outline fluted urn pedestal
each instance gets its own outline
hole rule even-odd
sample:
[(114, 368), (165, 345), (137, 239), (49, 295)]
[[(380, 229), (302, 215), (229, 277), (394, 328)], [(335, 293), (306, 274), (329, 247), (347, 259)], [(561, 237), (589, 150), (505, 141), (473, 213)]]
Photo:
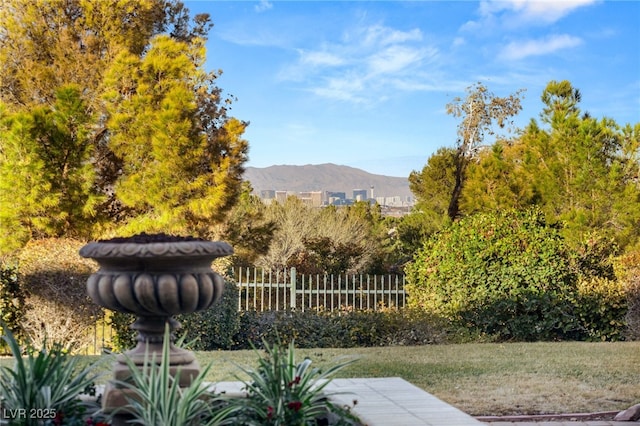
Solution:
[[(233, 250), (228, 243), (198, 240), (193, 238), (143, 234), (137, 236), (89, 243), (80, 250), (80, 256), (93, 259), (99, 264), (99, 270), (90, 276), (87, 282), (88, 293), (94, 302), (108, 309), (137, 315), (137, 320), (130, 326), (138, 332), (137, 346), (124, 354), (138, 366), (143, 366), (146, 357), (160, 363), (166, 323), (172, 332), (181, 326), (172, 316), (207, 309), (220, 298), (224, 288), (224, 279), (210, 268), (214, 259), (232, 254)], [(193, 353), (175, 346), (172, 341), (170, 351), (170, 368), (173, 375), (179, 370), (180, 386), (189, 386), (193, 377), (197, 376), (200, 369)], [(111, 381), (103, 394), (103, 408), (107, 413), (127, 404), (127, 389), (120, 389)], [(115, 381), (125, 381), (130, 373), (124, 357), (119, 355), (113, 369)]]

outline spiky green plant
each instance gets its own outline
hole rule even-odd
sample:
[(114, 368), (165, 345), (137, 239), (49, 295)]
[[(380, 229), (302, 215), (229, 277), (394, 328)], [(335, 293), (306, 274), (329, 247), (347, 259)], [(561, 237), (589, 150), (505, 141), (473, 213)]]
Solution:
[(319, 419), (330, 415), (335, 419), (334, 424), (352, 425), (358, 422), (357, 417), (351, 413), (349, 408), (335, 405), (329, 400), (331, 394), (324, 391), (334, 374), (356, 360), (354, 359), (333, 365), (325, 371), (311, 366), (312, 362), (308, 357), (300, 362), (296, 362), (294, 341), (285, 349), (278, 343), (271, 346), (263, 340), (266, 356), (260, 356), (258, 368), (254, 370), (243, 369), (251, 380), (244, 383), (248, 397), (243, 402), (243, 424), (268, 425), (316, 425)]
[(205, 382), (205, 378), (213, 364), (208, 364), (192, 381), (189, 387), (183, 388), (179, 386), (179, 370), (175, 376), (171, 376), (169, 355), (170, 345), (170, 333), (167, 325), (165, 331), (164, 341), (160, 363), (148, 353), (145, 354), (144, 362), (141, 368), (125, 355), (125, 361), (129, 368), (131, 375), (129, 379), (115, 382), (120, 387), (132, 390), (133, 395), (128, 400), (128, 405), (114, 411), (112, 415), (127, 413), (134, 417), (129, 423), (150, 426), (188, 426), (192, 425), (205, 426), (236, 424), (234, 414), (240, 409), (236, 406), (228, 404), (225, 398), (212, 392)]
[(54, 418), (61, 419), (80, 416), (86, 408), (78, 396), (93, 386), (94, 381), (102, 375), (96, 364), (81, 366), (81, 358), (71, 356), (61, 343), (54, 342), (48, 350), (45, 341), (41, 350), (28, 343), (23, 351), (12, 333), (4, 323), (0, 322), (3, 330), (3, 338), (13, 355), (15, 362), (12, 368), (4, 366), (0, 367), (0, 403), (4, 414), (11, 413), (20, 414), (8, 420), (11, 425), (24, 426), (41, 425)]

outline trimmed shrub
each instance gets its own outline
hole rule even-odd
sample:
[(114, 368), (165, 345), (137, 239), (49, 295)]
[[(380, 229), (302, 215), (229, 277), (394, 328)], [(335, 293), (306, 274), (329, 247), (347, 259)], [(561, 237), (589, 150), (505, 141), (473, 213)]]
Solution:
[(524, 212), (514, 211), (475, 215), (462, 219), (428, 240), (407, 268), (409, 305), (444, 317), (475, 332), (492, 336), (500, 340), (545, 340), (576, 337), (580, 327), (574, 312), (573, 300), (576, 292), (576, 277), (571, 267), (571, 258), (558, 229), (547, 224), (542, 213), (538, 209)]
[(334, 312), (319, 310), (291, 311), (267, 311), (263, 312), (247, 311), (240, 313), (241, 325), (238, 333), (235, 337), (236, 344), (233, 349), (248, 349), (252, 347), (262, 348), (263, 340), (289, 343), (295, 340), (296, 346), (302, 348), (341, 348), (400, 345), (417, 345), (446, 342), (449, 338), (449, 331), (447, 323), (422, 311), (407, 309), (388, 309), (360, 311), (347, 308)]
[(111, 327), (113, 334), (111, 338), (113, 346), (112, 350), (116, 352), (123, 352), (136, 346), (137, 342), (136, 338), (137, 336), (137, 332), (129, 327), (136, 319), (135, 315), (113, 311), (106, 323)]
[(181, 322), (182, 327), (178, 334), (184, 334), (185, 341), (192, 350), (228, 350), (234, 346), (234, 338), (240, 326), (240, 319), (238, 309), (238, 289), (236, 284), (226, 279), (223, 293), (220, 300), (206, 310), (184, 315), (179, 315), (175, 318)]
[(410, 306), (447, 318), (461, 329), (467, 329), (471, 335), (480, 336), (490, 340), (517, 340), (524, 341), (566, 339), (595, 340), (618, 340), (622, 338), (625, 325), (624, 318), (627, 310), (625, 290), (615, 277), (612, 256), (616, 249), (614, 244), (592, 233), (578, 248), (570, 249), (561, 235), (558, 227), (547, 224), (542, 213), (537, 208), (526, 211), (505, 211), (494, 213), (482, 213), (462, 219), (428, 240), (407, 268), (409, 301)]
[(241, 326), (234, 339), (235, 343), (234, 349), (263, 348), (263, 340), (271, 342), (279, 341), (284, 344), (288, 344), (295, 340), (296, 346), (300, 348), (323, 347), (336, 347), (336, 333), (332, 329), (328, 317), (314, 311), (266, 311), (262, 312), (250, 311), (244, 311), (240, 313)]
[(614, 256), (617, 251), (617, 246), (612, 239), (606, 239), (597, 232), (590, 232), (580, 243), (575, 251), (574, 266), (577, 277), (577, 291), (575, 303), (575, 312), (579, 318), (585, 340), (595, 341), (613, 341), (623, 339), (626, 326), (625, 317), (627, 310), (626, 293), (622, 281), (617, 279), (614, 264)]
[(623, 340), (626, 327), (625, 317), (627, 312), (627, 296), (622, 282), (618, 280), (599, 277), (581, 277), (578, 281), (576, 304), (576, 313), (579, 317), (585, 339), (593, 341), (612, 341)]

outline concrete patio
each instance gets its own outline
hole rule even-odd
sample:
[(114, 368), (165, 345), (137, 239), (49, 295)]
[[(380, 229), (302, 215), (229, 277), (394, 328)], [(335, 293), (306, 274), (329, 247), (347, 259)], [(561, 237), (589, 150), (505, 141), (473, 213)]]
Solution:
[[(483, 424), (469, 415), (450, 405), (401, 378), (374, 378), (334, 379), (325, 388), (327, 393), (341, 393), (330, 397), (335, 403), (353, 406), (353, 400), (358, 401), (352, 412), (358, 416), (365, 425), (372, 426), (470, 426)], [(237, 394), (242, 394), (242, 382), (219, 382), (214, 385), (216, 392), (224, 392), (230, 395)]]

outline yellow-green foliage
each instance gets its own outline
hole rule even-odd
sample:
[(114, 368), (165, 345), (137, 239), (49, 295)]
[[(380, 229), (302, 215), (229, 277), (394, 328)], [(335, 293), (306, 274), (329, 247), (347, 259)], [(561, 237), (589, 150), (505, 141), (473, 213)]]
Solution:
[(579, 313), (582, 325), (585, 329), (588, 340), (622, 340), (625, 327), (625, 315), (627, 311), (627, 298), (623, 281), (601, 277), (583, 277), (578, 280), (577, 289), (577, 298), (576, 311)]
[(627, 337), (636, 340), (640, 339), (640, 248), (619, 258), (616, 264), (616, 274), (621, 286), (624, 290), (626, 295), (628, 308), (626, 316), (627, 330)]
[(617, 340), (622, 338), (626, 308), (624, 290), (615, 278), (609, 255), (615, 246), (596, 236), (592, 236), (577, 250), (570, 247), (562, 236), (559, 227), (547, 224), (541, 211), (536, 209), (527, 211), (503, 211), (489, 214), (481, 213), (462, 219), (428, 240), (407, 269), (409, 284), (407, 288), (410, 305), (449, 319), (473, 332), (478, 332), (502, 340), (553, 340), (560, 339)]
[(102, 315), (102, 309), (90, 300), (86, 292), (86, 281), (89, 275), (98, 268), (93, 261), (79, 257), (78, 251), (84, 243), (76, 240), (64, 239), (31, 240), (18, 256), (20, 284), (26, 293), (27, 309), (23, 326), (28, 336), (37, 343), (41, 342), (46, 335), (48, 341), (63, 341), (71, 344), (84, 345), (92, 341), (90, 334), (98, 317)]

